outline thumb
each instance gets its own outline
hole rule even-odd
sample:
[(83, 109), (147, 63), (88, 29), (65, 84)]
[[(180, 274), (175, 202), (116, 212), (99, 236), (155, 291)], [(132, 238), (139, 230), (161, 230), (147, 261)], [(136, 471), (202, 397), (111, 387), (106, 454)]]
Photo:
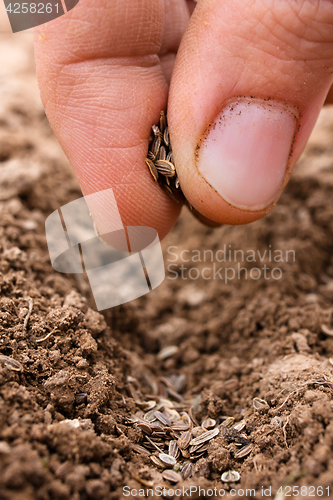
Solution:
[(333, 80), (333, 2), (325, 0), (282, 0), (278, 2), (271, 0), (200, 0), (193, 14), (178, 52), (170, 89), (168, 115), (174, 156), (182, 189), (189, 202), (206, 217), (221, 223), (238, 224), (250, 222), (263, 216), (274, 206), (287, 183), (297, 160), (305, 146)]

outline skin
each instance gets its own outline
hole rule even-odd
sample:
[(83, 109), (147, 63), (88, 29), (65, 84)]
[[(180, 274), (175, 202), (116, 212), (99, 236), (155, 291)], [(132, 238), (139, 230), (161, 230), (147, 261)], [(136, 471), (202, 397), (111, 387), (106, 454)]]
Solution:
[[(326, 0), (201, 0), (192, 13), (195, 4), (181, 0), (95, 0), (80, 0), (79, 4), (66, 15), (35, 29), (35, 51), (37, 74), (42, 99), (49, 121), (77, 176), (84, 196), (112, 187), (124, 225), (145, 225), (155, 228), (162, 239), (171, 229), (179, 216), (181, 207), (170, 199), (152, 180), (145, 164), (151, 125), (158, 122), (160, 110), (167, 109), (174, 154), (183, 190), (194, 206), (206, 217), (219, 223), (240, 224), (251, 222), (265, 215), (276, 204), (277, 198), (267, 209), (257, 211), (241, 210), (230, 205), (198, 174), (193, 153), (209, 122), (227, 99), (240, 95), (283, 100), (300, 109), (300, 130), (296, 138), (284, 187), (296, 162), (303, 150), (324, 102), (333, 103), (333, 92), (330, 88), (333, 82), (333, 1)], [(97, 206), (96, 221), (100, 233), (109, 215), (103, 206)], [(223, 86), (219, 83), (223, 74)]]

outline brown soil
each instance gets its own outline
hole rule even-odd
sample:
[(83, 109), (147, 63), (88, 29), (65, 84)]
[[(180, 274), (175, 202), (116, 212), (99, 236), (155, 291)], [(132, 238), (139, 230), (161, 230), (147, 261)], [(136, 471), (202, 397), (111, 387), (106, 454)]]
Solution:
[[(62, 205), (80, 196), (78, 185), (45, 117), (35, 80), (32, 56), (31, 35), (15, 35), (1, 38), (1, 58), (0, 162), (0, 353), (21, 362), (22, 371), (15, 371), (4, 362), (0, 362), (0, 500), (56, 499), (97, 500), (123, 498), (123, 486), (145, 489), (133, 476), (170, 488), (150, 459), (132, 451), (132, 444), (144, 444), (144, 433), (127, 422), (128, 418), (139, 410), (133, 398), (132, 386), (144, 401), (156, 385), (163, 394), (161, 377), (185, 376), (182, 397), (195, 405), (195, 415), (199, 422), (209, 416), (221, 423), (227, 415), (246, 420), (245, 434), (253, 446), (251, 453), (242, 459), (235, 459), (236, 446), (220, 435), (212, 441), (207, 454), (195, 462), (193, 476), (177, 486), (244, 490), (255, 487), (257, 497), (261, 497), (261, 488), (270, 488), (273, 499), (281, 485), (303, 486), (302, 498), (320, 497), (319, 487), (333, 491), (333, 387), (326, 382), (333, 381), (333, 338), (321, 325), (332, 328), (333, 270), (333, 108), (323, 112), (290, 184), (276, 208), (264, 219), (248, 226), (211, 229), (201, 225), (185, 209), (175, 228), (163, 243), (166, 263), (179, 272), (185, 266), (183, 279), (168, 271), (164, 283), (149, 295), (101, 314), (96, 312), (89, 287), (84, 279), (73, 275), (61, 275), (52, 269), (47, 251), (44, 226), (46, 216)], [(227, 283), (221, 278), (205, 280), (200, 273), (210, 276), (213, 265), (207, 253), (205, 262), (194, 261), (206, 250), (222, 250), (226, 249), (267, 251), (264, 262), (241, 262), (242, 267), (279, 267), (282, 271), (282, 279), (257, 278), (257, 271), (252, 271), (252, 279), (233, 279)], [(268, 250), (295, 250), (295, 258), (285, 262), (269, 262)], [(221, 474), (230, 469), (238, 471), (242, 478), (235, 484), (221, 483)], [(157, 356), (161, 349), (174, 344), (180, 349), (162, 362)], [(237, 278), (238, 262), (219, 262), (214, 258), (216, 269), (235, 268)], [(267, 401), (269, 408), (257, 410), (252, 406), (255, 396)], [(242, 498), (246, 495), (240, 491), (232, 498)], [(193, 493), (191, 498), (203, 497), (203, 493)], [(183, 249), (197, 252), (181, 254)]]

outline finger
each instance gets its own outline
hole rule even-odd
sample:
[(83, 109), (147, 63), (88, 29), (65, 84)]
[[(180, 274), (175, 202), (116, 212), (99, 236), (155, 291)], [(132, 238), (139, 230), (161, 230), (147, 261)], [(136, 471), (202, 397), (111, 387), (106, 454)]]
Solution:
[(333, 104), (333, 87), (332, 85), (327, 95), (326, 99), (325, 104)]
[(191, 204), (205, 216), (217, 222), (235, 224), (246, 223), (262, 217), (273, 207), (287, 183), (296, 162), (304, 148), (333, 79), (333, 5), (331, 1), (265, 0), (200, 0), (192, 16), (178, 52), (170, 89), (168, 115), (174, 155), (182, 189)]
[[(144, 162), (147, 152), (151, 125), (158, 121), (160, 110), (165, 109), (167, 98), (168, 88), (158, 54), (176, 50), (189, 16), (185, 7), (183, 17), (179, 8), (173, 9), (175, 0), (169, 2), (170, 12), (166, 15), (164, 2), (153, 0), (135, 0), (128, 2), (101, 0), (97, 3), (93, 0), (81, 0), (77, 6), (65, 16), (53, 21), (51, 31), (46, 24), (35, 31), (35, 53), (38, 79), (42, 98), (49, 121), (77, 176), (84, 196), (112, 187), (124, 225), (144, 225), (155, 228), (162, 237), (171, 229), (181, 209), (154, 183)], [(95, 219), (100, 233), (104, 233), (103, 224), (109, 225), (110, 216), (107, 206), (99, 205), (90, 208)], [(174, 14), (176, 21), (173, 28), (167, 19)], [(166, 22), (168, 22), (168, 36), (164, 35)]]
[(189, 18), (189, 14), (184, 0), (164, 0), (165, 4), (165, 10), (164, 23), (163, 36), (160, 50), (158, 54), (161, 62), (163, 73), (168, 84), (170, 83), (172, 73), (178, 48), (187, 25)]

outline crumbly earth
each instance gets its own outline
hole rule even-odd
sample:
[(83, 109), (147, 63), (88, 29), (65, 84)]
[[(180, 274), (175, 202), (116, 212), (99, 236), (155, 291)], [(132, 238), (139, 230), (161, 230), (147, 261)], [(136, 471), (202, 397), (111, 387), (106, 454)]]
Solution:
[[(245, 498), (247, 489), (255, 489), (257, 499), (265, 487), (266, 497), (284, 499), (279, 486), (299, 487), (303, 499), (324, 496), (333, 492), (333, 350), (332, 326), (333, 272), (333, 108), (323, 111), (292, 179), (276, 208), (264, 219), (247, 226), (225, 226), (215, 230), (202, 226), (185, 208), (178, 223), (163, 243), (167, 278), (156, 290), (130, 303), (98, 314), (87, 281), (80, 275), (62, 275), (52, 270), (46, 244), (44, 221), (53, 210), (82, 195), (68, 163), (49, 126), (40, 101), (34, 71), (31, 35), (1, 36), (0, 64), (2, 75), (0, 87), (0, 354), (19, 360), (23, 369), (17, 372), (0, 359), (0, 500), (102, 500), (124, 498), (124, 485), (137, 490), (145, 488), (135, 477), (171, 488), (148, 458), (133, 451), (132, 444), (143, 444), (143, 432), (126, 420), (139, 409), (133, 399), (132, 385), (143, 401), (162, 377), (184, 376), (182, 397), (193, 404), (198, 421), (210, 416), (220, 422), (228, 415), (247, 422), (244, 432), (254, 447), (249, 455), (236, 460), (234, 443), (228, 443), (221, 434), (211, 442), (207, 453), (195, 463), (193, 476), (177, 486), (234, 490), (234, 498)], [(223, 262), (223, 249), (228, 257), (228, 250), (259, 251), (255, 261), (241, 262), (241, 251), (236, 260)], [(240, 472), (239, 483), (222, 483), (221, 474), (230, 469)], [(173, 355), (161, 361), (157, 354), (166, 346), (178, 346)], [(258, 410), (252, 405), (255, 397), (266, 400), (268, 407)], [(193, 492), (191, 498), (203, 498), (203, 494)]]

